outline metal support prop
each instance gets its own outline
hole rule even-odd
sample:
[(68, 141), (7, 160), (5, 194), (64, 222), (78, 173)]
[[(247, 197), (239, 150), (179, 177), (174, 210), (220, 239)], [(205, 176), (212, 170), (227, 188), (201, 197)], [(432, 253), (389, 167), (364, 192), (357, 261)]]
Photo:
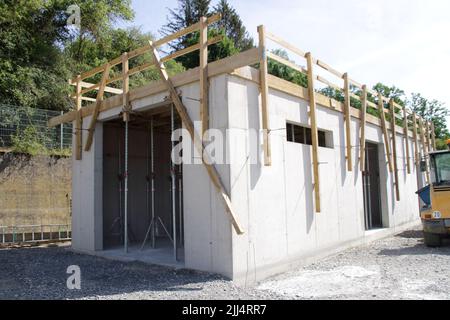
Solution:
[(182, 173), (182, 165), (179, 166), (178, 186), (178, 194), (179, 214), (179, 233), (180, 245), (184, 245), (183, 226), (183, 191), (182, 184), (183, 186)]
[[(176, 262), (178, 258), (177, 255), (177, 239), (176, 216), (176, 185), (175, 164), (172, 158), (171, 160), (171, 177), (172, 199), (172, 214), (173, 242), (174, 258)], [(172, 104), (171, 109), (171, 138), (170, 136), (171, 144), (171, 150), (174, 150), (175, 146), (175, 144), (172, 138), (173, 134), (175, 130), (174, 107)]]
[(129, 125), (129, 115), (126, 111), (126, 114), (124, 118), (125, 122), (125, 142), (124, 159), (125, 157), (124, 164), (124, 249), (125, 253), (128, 253), (128, 155), (129, 157), (128, 153)]
[(154, 128), (153, 117), (151, 118), (150, 129), (150, 146), (151, 168), (150, 167), (151, 174), (151, 211), (152, 227), (151, 225), (152, 231), (152, 248), (155, 248), (155, 238), (156, 224), (154, 223), (155, 217), (155, 181), (154, 160)]
[(141, 250), (143, 250), (148, 239), (151, 235), (151, 244), (152, 248), (156, 248), (156, 228), (158, 221), (171, 242), (174, 243), (174, 241), (168, 230), (160, 217), (156, 217), (155, 212), (155, 193), (156, 191), (155, 186), (155, 182), (156, 174), (155, 176), (154, 157), (154, 127), (153, 116), (150, 123), (150, 152), (151, 170), (150, 168), (151, 174), (151, 221), (146, 233), (144, 240), (141, 246)]

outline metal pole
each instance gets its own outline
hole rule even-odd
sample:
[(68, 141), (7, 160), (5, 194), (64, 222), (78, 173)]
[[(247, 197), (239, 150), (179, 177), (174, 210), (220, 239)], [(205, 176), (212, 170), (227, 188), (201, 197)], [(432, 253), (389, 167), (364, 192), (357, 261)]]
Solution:
[[(60, 137), (60, 145), (61, 151), (63, 150), (63, 146), (64, 132), (64, 123), (61, 124)], [(63, 113), (65, 112), (61, 111), (61, 115), (65, 114)]]
[(151, 117), (150, 131), (150, 146), (151, 168), (151, 215), (153, 224), (152, 225), (152, 248), (155, 248), (155, 234), (156, 230), (155, 211), (155, 181), (154, 160), (154, 128), (153, 117)]
[(178, 191), (179, 213), (179, 227), (180, 245), (184, 244), (183, 227), (183, 222), (182, 224), (183, 218), (183, 195), (182, 190), (183, 192), (182, 185), (182, 165), (179, 166)]
[[(172, 204), (172, 208), (173, 238), (174, 258), (176, 262), (177, 260), (177, 241), (176, 218), (176, 186), (175, 165), (173, 159), (171, 159), (171, 170)], [(174, 107), (172, 104), (171, 109), (171, 138), (170, 136), (171, 144), (171, 150), (173, 150), (175, 146), (174, 142), (172, 139), (172, 135), (175, 129), (174, 126)]]
[(125, 165), (124, 172), (124, 247), (125, 253), (128, 253), (128, 137), (129, 131), (128, 122), (128, 117), (127, 115), (125, 122), (125, 156), (124, 167)]

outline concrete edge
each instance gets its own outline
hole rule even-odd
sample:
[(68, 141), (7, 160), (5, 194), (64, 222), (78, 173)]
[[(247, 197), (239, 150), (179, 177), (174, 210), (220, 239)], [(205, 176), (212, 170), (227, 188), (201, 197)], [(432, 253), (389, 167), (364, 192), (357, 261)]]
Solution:
[(258, 284), (262, 281), (277, 276), (281, 274), (316, 262), (325, 258), (329, 258), (346, 250), (367, 245), (376, 241), (390, 237), (420, 225), (422, 221), (418, 220), (416, 221), (408, 222), (401, 225), (390, 228), (382, 229), (370, 232), (370, 234), (366, 234), (362, 237), (344, 242), (337, 245), (328, 247), (313, 251), (309, 251), (272, 264), (267, 265), (259, 269), (255, 272), (251, 272), (252, 276), (248, 276), (245, 271), (234, 275), (233, 280), (237, 285), (245, 286), (249, 285), (254, 286)]

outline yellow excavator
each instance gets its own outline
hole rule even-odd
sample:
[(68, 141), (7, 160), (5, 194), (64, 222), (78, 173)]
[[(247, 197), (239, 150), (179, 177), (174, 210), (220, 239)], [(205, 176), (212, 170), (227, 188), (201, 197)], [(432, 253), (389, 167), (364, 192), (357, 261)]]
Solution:
[(447, 142), (449, 150), (432, 152), (429, 155), (430, 179), (430, 184), (417, 192), (425, 205), (420, 210), (424, 234), (424, 241), (427, 246), (432, 247), (441, 247), (442, 239), (450, 235), (450, 138)]

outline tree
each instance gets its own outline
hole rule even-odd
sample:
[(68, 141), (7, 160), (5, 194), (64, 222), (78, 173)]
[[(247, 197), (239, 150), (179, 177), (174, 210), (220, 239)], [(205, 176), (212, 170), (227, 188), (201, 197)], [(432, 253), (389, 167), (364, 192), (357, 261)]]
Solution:
[(377, 92), (382, 94), (384, 97), (395, 100), (394, 101), (394, 102), (401, 106), (405, 106), (406, 97), (405, 96), (405, 92), (402, 90), (394, 86), (390, 87), (382, 83), (377, 83), (374, 87), (373, 85), (373, 90)]
[(412, 93), (411, 97), (408, 101), (408, 105), (411, 110), (415, 112), (420, 116), (427, 121), (432, 121), (434, 125), (436, 137), (444, 140), (449, 138), (450, 133), (447, 127), (446, 121), (446, 117), (450, 116), (450, 112), (448, 108), (445, 104), (436, 100), (429, 100), (417, 93)]
[[(174, 9), (169, 9), (168, 23), (161, 28), (161, 33), (165, 35), (171, 34), (183, 29), (199, 21), (201, 17), (205, 16), (206, 17), (211, 15), (210, 10), (210, 4), (211, 0), (178, 0), (178, 7)], [(175, 41), (171, 46), (174, 50), (179, 50), (187, 47), (191, 42), (193, 35), (191, 34)]]
[(214, 13), (220, 13), (222, 18), (218, 23), (218, 28), (225, 30), (225, 34), (234, 42), (234, 46), (241, 51), (247, 50), (253, 47), (254, 43), (253, 39), (248, 33), (240, 17), (234, 8), (229, 4), (227, 0), (220, 0), (216, 7), (214, 9)]
[[(177, 9), (169, 9), (168, 23), (160, 30), (162, 34), (167, 35), (178, 31), (198, 22), (202, 16), (210, 16), (216, 13), (221, 13), (225, 19), (209, 27), (208, 34), (208, 38), (221, 34), (223, 35), (223, 41), (209, 47), (209, 52), (208, 57), (209, 61), (215, 61), (234, 54), (253, 46), (253, 41), (246, 30), (237, 12), (229, 5), (227, 1), (221, 1), (215, 8), (211, 9), (211, 0), (179, 0)], [(179, 39), (173, 42), (170, 46), (174, 51), (182, 50), (199, 42), (199, 32), (194, 32)], [(199, 61), (198, 52), (193, 52), (176, 59), (187, 69), (199, 66)]]
[(66, 80), (72, 76), (72, 57), (68, 57), (63, 54), (65, 46), (71, 43), (78, 35), (73, 33), (66, 23), (68, 15), (65, 11), (71, 5), (75, 3), (81, 7), (82, 17), (82, 29), (79, 35), (79, 46), (80, 53), (85, 43), (83, 39), (94, 39), (98, 42), (103, 38), (103, 34), (112, 28), (113, 22), (119, 19), (132, 19), (133, 15), (129, 0), (101, 0), (97, 1), (89, 0), (5, 0), (0, 3), (0, 100), (4, 103), (49, 109), (62, 110), (66, 109), (70, 103), (68, 96), (71, 91)]

